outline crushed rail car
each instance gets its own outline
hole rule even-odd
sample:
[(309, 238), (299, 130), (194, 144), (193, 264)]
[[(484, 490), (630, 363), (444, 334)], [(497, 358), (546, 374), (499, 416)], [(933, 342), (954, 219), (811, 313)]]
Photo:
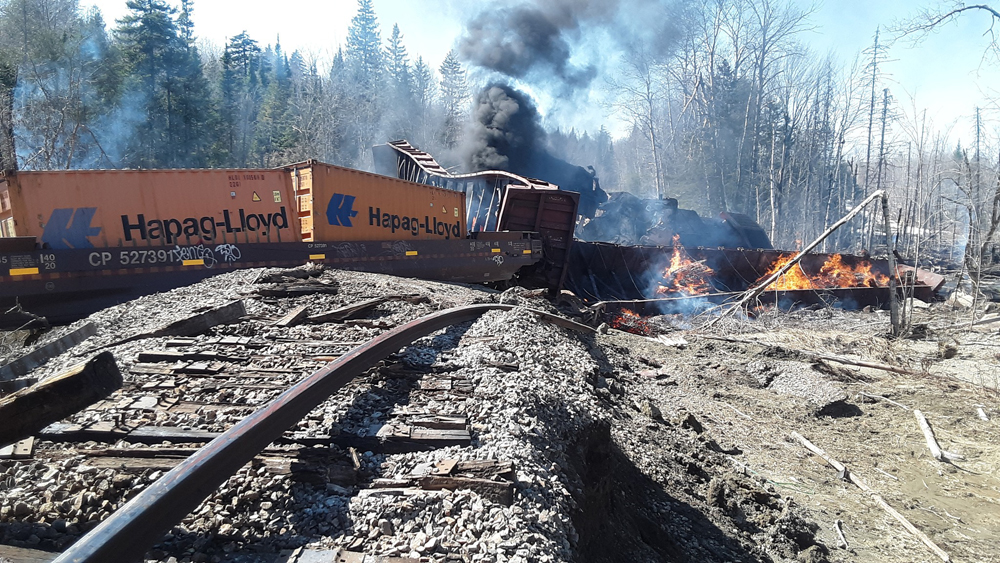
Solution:
[[(669, 301), (698, 297), (715, 302), (751, 287), (790, 253), (774, 249), (764, 230), (748, 215), (722, 212), (718, 218), (701, 218), (695, 211), (679, 208), (676, 199), (643, 200), (626, 193), (613, 194), (594, 217), (554, 213), (544, 205), (545, 194), (580, 196), (549, 183), (495, 170), (458, 175), (451, 174), (430, 155), (403, 141), (395, 141), (373, 148), (380, 172), (424, 184), (464, 192), (470, 200), (470, 227), (499, 225), (541, 232), (544, 259), (538, 269), (546, 275), (526, 278), (554, 289), (569, 289), (586, 303), (618, 302), (652, 314), (674, 311)], [(799, 284), (785, 284), (766, 291), (762, 300), (790, 306), (796, 304), (836, 303), (848, 308), (885, 305), (889, 302), (887, 261), (842, 254), (816, 254), (807, 256), (798, 270), (804, 278)], [(902, 291), (924, 301), (931, 301), (944, 282), (943, 276), (901, 265), (895, 273)], [(516, 208), (521, 221), (510, 222), (510, 211)], [(832, 267), (842, 270), (838, 275), (827, 274)], [(695, 276), (698, 287), (686, 286)], [(625, 244), (613, 244), (624, 236)]]

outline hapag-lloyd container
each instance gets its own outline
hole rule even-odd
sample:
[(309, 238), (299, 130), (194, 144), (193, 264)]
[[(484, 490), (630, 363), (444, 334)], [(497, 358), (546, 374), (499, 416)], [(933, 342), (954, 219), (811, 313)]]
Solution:
[(0, 183), (0, 201), (5, 209), (0, 212), (3, 236), (35, 237), (41, 247), (57, 249), (130, 246), (167, 246), (208, 244), (301, 241), (301, 231), (294, 204), (290, 175), (284, 170), (192, 170), (171, 170), (24, 171), (8, 175)]
[(71, 249), (129, 246), (180, 246), (234, 243), (439, 240), (461, 239), (466, 237), (465, 194), (317, 162), (310, 161), (277, 169), (210, 170), (200, 169), (163, 170), (29, 171), (13, 173), (0, 180), (0, 237), (33, 237), (42, 248)]
[(296, 196), (298, 216), (302, 226), (302, 240), (311, 242), (381, 240), (445, 240), (466, 238), (466, 210), (464, 193), (434, 187), (312, 161), (287, 167)]

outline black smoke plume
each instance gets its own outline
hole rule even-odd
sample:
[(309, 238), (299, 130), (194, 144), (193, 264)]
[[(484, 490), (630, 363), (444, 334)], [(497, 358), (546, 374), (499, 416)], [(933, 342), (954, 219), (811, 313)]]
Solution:
[(587, 86), (597, 73), (594, 66), (575, 67), (570, 64), (571, 48), (565, 34), (579, 30), (579, 21), (576, 17), (557, 18), (536, 7), (526, 5), (511, 9), (496, 9), (481, 13), (466, 25), (466, 34), (460, 39), (459, 54), (472, 64), (495, 71), (513, 78), (526, 79), (534, 71), (554, 73), (560, 82), (570, 87)]
[(476, 98), (473, 111), (473, 121), (467, 136), (464, 158), (466, 168), (470, 171), (497, 169), (509, 171), (520, 175), (547, 181), (567, 190), (579, 192), (581, 196), (579, 213), (591, 217), (599, 204), (607, 200), (607, 194), (601, 189), (593, 172), (566, 162), (551, 155), (547, 149), (547, 135), (540, 122), (540, 114), (529, 96), (507, 85), (494, 83), (483, 89)]
[(506, 170), (518, 173), (516, 169), (523, 170), (533, 160), (536, 149), (544, 150), (547, 134), (540, 124), (540, 114), (531, 99), (524, 93), (503, 84), (495, 83), (487, 86), (479, 94), (474, 103), (471, 126), (464, 158), (467, 169), (475, 171), (494, 169)]
[(618, 55), (629, 52), (641, 52), (654, 58), (662, 57), (671, 51), (677, 39), (682, 10), (674, 3), (678, 0), (527, 0), (508, 7), (492, 7), (471, 18), (458, 45), (459, 56), (473, 65), (528, 83), (548, 86), (561, 95), (589, 87), (605, 66), (616, 64)]

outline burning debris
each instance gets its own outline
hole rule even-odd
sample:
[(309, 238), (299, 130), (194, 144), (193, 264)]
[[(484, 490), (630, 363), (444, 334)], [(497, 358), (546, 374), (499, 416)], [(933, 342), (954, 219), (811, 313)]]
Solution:
[(675, 235), (673, 242), (673, 254), (669, 266), (664, 273), (663, 280), (659, 282), (659, 286), (656, 290), (657, 295), (675, 295), (690, 296), (701, 295), (714, 291), (711, 282), (715, 274), (713, 269), (705, 265), (704, 261), (694, 261), (681, 245), (679, 235)]
[[(834, 254), (829, 257), (816, 274), (810, 275), (805, 272), (800, 265), (792, 268), (767, 288), (775, 291), (786, 290), (806, 290), (811, 289), (880, 287), (885, 288), (889, 285), (889, 278), (886, 274), (872, 272), (873, 264), (870, 259), (860, 258), (855, 258), (855, 265), (844, 264), (844, 256), (840, 254)], [(761, 279), (768, 277), (778, 271), (796, 255), (789, 253), (781, 256)]]
[(622, 309), (618, 314), (613, 316), (609, 325), (612, 328), (639, 335), (647, 336), (652, 334), (652, 328), (648, 321), (640, 315), (628, 309)]

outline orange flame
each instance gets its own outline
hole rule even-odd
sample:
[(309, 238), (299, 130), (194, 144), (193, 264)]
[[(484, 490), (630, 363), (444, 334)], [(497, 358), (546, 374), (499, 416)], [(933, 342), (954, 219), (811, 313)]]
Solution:
[(687, 296), (704, 294), (712, 291), (710, 280), (715, 275), (714, 271), (703, 263), (692, 260), (680, 243), (680, 235), (673, 235), (673, 254), (668, 268), (664, 271), (663, 278), (660, 282), (656, 293), (661, 295), (678, 293)]
[(652, 333), (652, 328), (642, 316), (628, 309), (623, 308), (620, 314), (615, 316), (611, 319), (610, 326), (616, 329), (636, 334), (647, 336)]
[[(829, 258), (815, 275), (807, 275), (798, 263), (766, 288), (774, 291), (831, 288), (880, 287), (888, 287), (889, 279), (887, 275), (872, 273), (872, 263), (867, 260), (860, 261), (857, 265), (851, 266), (844, 264), (842, 255), (836, 254)], [(792, 253), (781, 256), (761, 279), (765, 278), (776, 272), (793, 258)]]

